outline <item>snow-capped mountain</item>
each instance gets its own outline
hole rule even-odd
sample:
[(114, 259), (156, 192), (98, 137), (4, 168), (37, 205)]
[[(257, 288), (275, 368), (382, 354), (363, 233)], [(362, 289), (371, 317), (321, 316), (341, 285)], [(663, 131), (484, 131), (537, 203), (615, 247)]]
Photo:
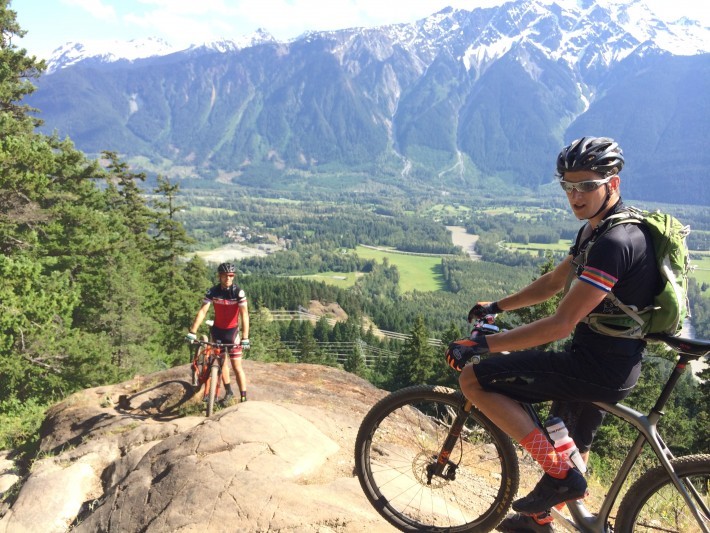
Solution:
[(132, 61), (138, 59), (165, 55), (179, 51), (162, 39), (153, 38), (126, 41), (109, 40), (105, 41), (94, 41), (81, 43), (77, 42), (68, 42), (55, 50), (47, 62), (47, 73), (51, 74), (57, 70), (75, 65), (83, 61), (91, 59), (106, 62), (113, 62), (121, 60)]
[[(491, 176), (499, 182), (534, 188), (550, 181), (549, 159), (563, 143), (587, 133), (619, 137), (629, 159), (625, 190), (633, 195), (676, 201), (710, 202), (710, 193), (702, 177), (710, 163), (705, 137), (710, 117), (710, 28), (686, 19), (662, 20), (641, 0), (515, 0), (496, 7), (467, 10), (446, 9), (413, 23), (309, 33), (283, 44), (262, 30), (246, 38), (199, 44), (177, 51), (162, 42), (131, 43), (130, 51), (119, 46), (62, 49), (52, 60), (52, 74), (41, 77), (38, 90), (27, 102), (42, 111), (47, 130), (70, 135), (79, 148), (91, 154), (107, 149), (190, 168), (199, 176), (230, 175), (236, 182), (265, 184), (263, 177), (361, 169), (368, 175), (402, 178), (428, 187), (430, 176), (438, 176), (437, 184), (480, 184)], [(684, 187), (665, 187), (669, 175), (684, 182)]]
[[(507, 3), (500, 7), (472, 11), (447, 9), (412, 24), (400, 24), (365, 31), (378, 32), (384, 29), (392, 34), (393, 42), (410, 50), (420, 50), (435, 54), (444, 46), (457, 53), (467, 67), (481, 67), (503, 56), (516, 46), (532, 45), (553, 60), (562, 59), (571, 66), (589, 67), (595, 63), (607, 66), (622, 60), (643, 47), (650, 47), (679, 56), (690, 56), (710, 52), (710, 28), (701, 26), (699, 22), (683, 18), (672, 22), (660, 20), (642, 0), (618, 2), (608, 1), (579, 2), (575, 0), (524, 0)], [(462, 44), (465, 48), (461, 54)]]
[[(505, 54), (515, 45), (529, 42), (554, 59), (561, 59), (572, 65), (578, 64), (592, 46), (596, 50), (597, 60), (607, 64), (622, 60), (642, 46), (649, 45), (675, 55), (695, 55), (710, 52), (710, 28), (684, 17), (674, 21), (665, 21), (658, 17), (643, 0), (628, 1), (524, 0), (507, 3), (500, 7), (473, 11), (447, 9), (414, 23), (397, 24), (375, 28), (355, 28), (334, 32), (308, 32), (299, 38), (306, 39), (322, 35), (377, 33), (385, 31), (391, 34), (392, 43), (413, 51), (437, 53), (442, 46), (456, 48), (473, 14), (482, 11), (491, 15), (460, 57), (468, 66), (486, 64)], [(48, 61), (48, 73), (88, 59), (98, 59), (105, 62), (140, 59), (166, 55), (186, 50), (205, 48), (220, 52), (231, 52), (266, 43), (277, 43), (276, 39), (261, 27), (254, 33), (236, 38), (193, 44), (187, 47), (176, 47), (159, 38), (137, 39), (126, 42), (114, 41), (70, 42), (55, 50)]]
[(275, 42), (275, 38), (263, 29), (259, 29), (253, 33), (234, 39), (223, 39), (186, 46), (174, 46), (162, 39), (156, 38), (136, 39), (128, 41), (122, 41), (112, 40), (108, 41), (70, 42), (63, 45), (54, 51), (47, 62), (47, 74), (88, 60), (109, 63), (120, 61), (134, 61), (139, 59), (154, 58), (184, 51), (205, 49), (220, 52), (231, 52), (269, 42)]

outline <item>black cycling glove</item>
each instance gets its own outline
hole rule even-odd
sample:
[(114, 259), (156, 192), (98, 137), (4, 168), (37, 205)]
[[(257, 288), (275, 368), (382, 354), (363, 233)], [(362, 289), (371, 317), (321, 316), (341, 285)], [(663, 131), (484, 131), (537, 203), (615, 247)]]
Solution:
[(461, 371), (468, 361), (476, 357), (490, 352), (485, 335), (479, 334), (475, 334), (469, 339), (460, 339), (450, 343), (445, 353), (447, 363), (457, 371)]
[(504, 311), (499, 307), (498, 302), (477, 302), (470, 310), (468, 314), (468, 322), (472, 322), (473, 320), (478, 318), (482, 318), (487, 315), (500, 313), (500, 312)]

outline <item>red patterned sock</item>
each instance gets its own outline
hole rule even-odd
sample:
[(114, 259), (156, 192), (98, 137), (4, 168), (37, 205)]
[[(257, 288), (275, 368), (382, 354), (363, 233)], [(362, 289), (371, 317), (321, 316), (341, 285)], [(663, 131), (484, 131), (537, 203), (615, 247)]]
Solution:
[(567, 475), (569, 469), (569, 465), (559, 457), (554, 448), (545, 435), (539, 428), (536, 428), (520, 441), (520, 443), (540, 465), (545, 472), (551, 476), (560, 479), (564, 479)]

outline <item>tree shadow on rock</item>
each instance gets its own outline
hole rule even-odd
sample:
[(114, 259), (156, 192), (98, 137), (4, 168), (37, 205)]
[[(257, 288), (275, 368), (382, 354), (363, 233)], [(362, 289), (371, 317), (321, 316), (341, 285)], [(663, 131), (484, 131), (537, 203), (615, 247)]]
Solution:
[(180, 418), (180, 408), (194, 396), (195, 392), (191, 384), (183, 380), (171, 380), (155, 384), (149, 388), (137, 392), (132, 395), (120, 395), (117, 410), (127, 412), (133, 415), (139, 415), (164, 420)]

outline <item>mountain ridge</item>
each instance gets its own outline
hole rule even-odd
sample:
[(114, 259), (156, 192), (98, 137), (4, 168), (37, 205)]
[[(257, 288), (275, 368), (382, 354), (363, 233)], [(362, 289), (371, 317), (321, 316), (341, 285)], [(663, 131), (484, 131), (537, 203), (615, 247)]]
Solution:
[[(266, 43), (287, 44), (313, 36), (358, 33), (385, 30), (392, 31), (398, 44), (403, 46), (412, 41), (412, 31), (430, 33), (447, 18), (474, 13), (466, 10), (448, 7), (415, 22), (391, 24), (372, 28), (358, 27), (327, 31), (310, 31), (288, 41), (277, 41), (267, 30), (260, 28), (253, 33), (234, 38), (223, 38), (207, 42), (193, 43), (188, 46), (172, 46), (164, 40), (156, 38), (136, 39), (123, 43), (119, 41), (68, 42), (56, 49), (48, 60), (48, 74), (87, 59), (100, 59), (104, 61), (132, 60), (165, 55), (203, 48), (223, 52), (235, 51)], [(623, 31), (634, 36), (640, 44), (655, 36), (655, 44), (661, 49), (676, 55), (694, 55), (710, 52), (710, 31), (697, 20), (682, 17), (674, 21), (663, 21), (641, 0), (630, 3), (610, 3), (612, 19), (622, 27)], [(528, 8), (542, 16), (555, 16), (573, 22), (584, 16), (592, 17), (597, 9), (601, 9), (597, 3), (592, 3), (590, 7), (579, 9), (577, 1), (525, 0), (521, 2), (509, 2), (500, 7), (478, 8), (474, 10), (492, 13), (492, 19), (501, 14), (505, 16), (512, 14), (504, 7), (510, 4)], [(526, 11), (516, 9), (522, 17)], [(637, 25), (637, 21), (643, 21), (642, 28)], [(493, 57), (502, 55), (499, 51)], [(563, 52), (558, 58), (565, 57)], [(552, 7), (546, 8), (550, 2)]]
[[(42, 110), (47, 129), (70, 135), (80, 149), (92, 154), (108, 148), (145, 163), (148, 169), (169, 174), (174, 166), (199, 179), (223, 179), (247, 186), (259, 183), (278, 188), (302, 186), (302, 175), (367, 174), (380, 181), (402, 180), (425, 190), (496, 183), (512, 188), (522, 186), (532, 190), (552, 180), (551, 159), (574, 136), (593, 134), (615, 136), (628, 151), (630, 192), (650, 200), (660, 199), (653, 191), (664, 183), (664, 175), (651, 166), (649, 175), (634, 171), (634, 163), (653, 159), (664, 153), (677, 154), (673, 167), (678, 175), (691, 175), (710, 163), (707, 156), (696, 157), (686, 143), (697, 144), (670, 122), (679, 115), (690, 118), (694, 132), (710, 119), (710, 111), (699, 96), (709, 87), (710, 29), (685, 22), (668, 23), (654, 17), (641, 0), (626, 4), (599, 5), (521, 0), (498, 7), (459, 11), (449, 8), (416, 22), (363, 29), (312, 32), (288, 43), (279, 43), (263, 32), (257, 45), (220, 51), (204, 47), (162, 56), (109, 63), (90, 57), (44, 76), (29, 103)], [(688, 102), (674, 102), (676, 113), (669, 116), (665, 109), (675, 93), (688, 93), (665, 70), (695, 83)], [(709, 201), (707, 187), (685, 193), (680, 189), (662, 198), (676, 203)], [(651, 115), (652, 131), (632, 126), (638, 115)], [(629, 94), (624, 108), (609, 106)], [(678, 134), (671, 137), (663, 133), (669, 127)], [(352, 187), (362, 187), (362, 179), (356, 178)], [(582, 124), (595, 124), (594, 129), (581, 129)], [(641, 109), (638, 102), (653, 104)]]

